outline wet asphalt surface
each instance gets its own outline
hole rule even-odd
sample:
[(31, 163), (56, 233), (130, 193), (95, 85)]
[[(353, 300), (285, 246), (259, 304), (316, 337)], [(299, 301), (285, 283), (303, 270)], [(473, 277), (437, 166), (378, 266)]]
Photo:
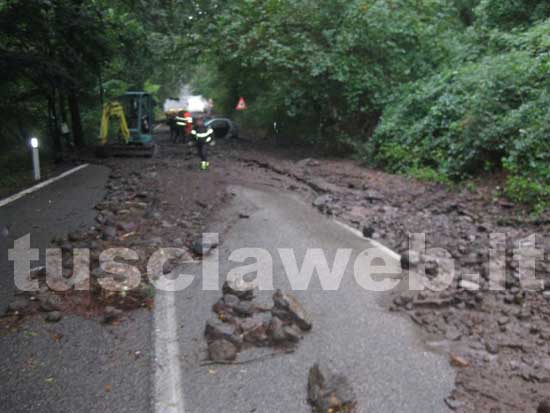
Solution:
[[(59, 323), (47, 324), (40, 314), (27, 319), (18, 333), (0, 334), (0, 412), (145, 412), (150, 410), (150, 313), (141, 311), (132, 313), (129, 319), (116, 327), (104, 327), (98, 320), (67, 316)], [(4, 312), (6, 307), (14, 297), (13, 264), (8, 261), (8, 249), (13, 247), (13, 240), (31, 233), (31, 247), (41, 249), (41, 261), (33, 262), (32, 267), (43, 263), (44, 250), (54, 236), (62, 236), (83, 226), (93, 225), (95, 216), (94, 205), (103, 198), (109, 170), (104, 167), (92, 165), (1, 208), (0, 213), (0, 229), (8, 228), (9, 235), (0, 235), (0, 313)]]
[[(367, 292), (354, 281), (350, 264), (338, 291), (323, 291), (315, 277), (307, 291), (297, 291), (296, 295), (311, 313), (314, 321), (313, 331), (306, 335), (295, 353), (261, 361), (232, 366), (200, 366), (206, 355), (206, 345), (203, 336), (205, 322), (212, 316), (211, 307), (222, 294), (218, 291), (201, 291), (199, 267), (186, 268), (186, 273), (197, 274), (196, 283), (176, 295), (182, 386), (186, 413), (252, 412), (271, 413), (285, 412), (302, 413), (311, 411), (306, 401), (307, 371), (318, 360), (328, 362), (330, 367), (348, 376), (359, 398), (358, 412), (447, 412), (443, 399), (452, 389), (454, 374), (446, 358), (426, 351), (412, 323), (385, 310), (380, 304), (381, 293)], [(19, 332), (0, 335), (0, 412), (151, 412), (152, 374), (151, 314), (145, 310), (130, 313), (127, 320), (117, 326), (103, 326), (98, 320), (67, 316), (60, 323), (46, 324), (40, 315), (30, 318)], [(220, 227), (226, 227), (230, 218), (245, 210), (251, 214), (250, 219), (235, 220), (222, 238), (220, 249), (220, 284), (229, 270), (240, 265), (227, 260), (232, 251), (244, 247), (262, 247), (273, 256), (275, 287), (288, 291), (289, 287), (277, 248), (293, 248), (300, 264), (308, 247), (322, 248), (331, 263), (337, 248), (352, 248), (354, 256), (370, 246), (288, 194), (234, 187), (235, 202), (219, 215)], [(9, 236), (0, 236), (0, 312), (14, 297), (12, 265), (7, 259), (7, 251), (18, 237), (31, 233), (32, 247), (45, 248), (51, 238), (93, 223), (95, 212), (92, 207), (103, 198), (109, 170), (99, 166), (92, 166), (0, 209), (0, 228), (9, 227)], [(249, 360), (270, 352), (269, 348), (242, 352), (239, 360)], [(268, 302), (273, 291), (262, 291), (259, 300)]]
[[(206, 346), (203, 336), (205, 321), (213, 315), (210, 307), (221, 297), (221, 291), (201, 291), (201, 267), (186, 268), (185, 274), (195, 274), (195, 283), (176, 296), (178, 314), (183, 390), (186, 413), (244, 412), (283, 412), (304, 413), (312, 411), (306, 402), (307, 370), (317, 361), (327, 362), (333, 369), (346, 375), (352, 383), (359, 398), (358, 412), (448, 412), (444, 400), (453, 388), (454, 374), (446, 357), (426, 351), (413, 325), (407, 320), (387, 311), (380, 305), (381, 293), (369, 292), (359, 286), (353, 277), (353, 265), (349, 264), (338, 291), (323, 291), (315, 276), (306, 291), (295, 291), (296, 295), (315, 320), (313, 330), (307, 334), (295, 353), (260, 361), (231, 366), (200, 366), (206, 357)], [(301, 263), (307, 248), (321, 248), (331, 263), (338, 248), (352, 248), (352, 258), (369, 246), (366, 241), (356, 237), (299, 201), (287, 195), (235, 187), (235, 209), (251, 212), (250, 219), (237, 221), (225, 235), (219, 251), (220, 283), (232, 268), (254, 263), (254, 259), (241, 263), (230, 262), (228, 256), (238, 248), (265, 248), (273, 258), (273, 275), (275, 287), (288, 291), (289, 285), (277, 248), (292, 248)], [(272, 351), (268, 349), (251, 349), (240, 353), (240, 361), (252, 360)], [(259, 302), (269, 302), (272, 291), (260, 291)], [(388, 263), (398, 270), (398, 263)]]

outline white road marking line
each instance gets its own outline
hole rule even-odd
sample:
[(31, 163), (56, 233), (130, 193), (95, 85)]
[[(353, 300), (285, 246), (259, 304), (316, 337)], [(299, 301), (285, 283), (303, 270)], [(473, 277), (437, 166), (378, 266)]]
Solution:
[(49, 179), (34, 186), (2, 200), (0, 200), (0, 208), (19, 199), (44, 187), (50, 184), (70, 175), (89, 166), (89, 164), (84, 164), (63, 173), (55, 177)]
[(379, 248), (383, 251), (393, 259), (400, 261), (401, 259), (401, 255), (384, 245), (377, 241), (370, 238), (367, 238), (363, 236), (362, 232), (350, 226), (335, 219), (334, 222), (340, 226), (344, 228), (363, 240), (367, 240), (375, 246)]
[(158, 292), (155, 298), (153, 334), (154, 332), (154, 382), (153, 411), (156, 413), (185, 413), (184, 400), (181, 379), (179, 352), (178, 329), (176, 314), (175, 297), (175, 293), (171, 292), (164, 293)]

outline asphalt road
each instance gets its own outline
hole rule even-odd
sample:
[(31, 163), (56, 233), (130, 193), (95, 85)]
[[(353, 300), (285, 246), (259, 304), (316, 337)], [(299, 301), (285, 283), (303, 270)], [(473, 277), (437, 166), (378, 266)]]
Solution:
[[(206, 358), (206, 344), (203, 337), (205, 323), (211, 315), (211, 306), (222, 296), (220, 291), (201, 291), (200, 267), (185, 267), (185, 274), (196, 274), (195, 282), (185, 290), (176, 294), (182, 394), (186, 413), (241, 413), (245, 412), (274, 413), (281, 412), (304, 413), (312, 411), (306, 401), (307, 370), (317, 361), (327, 362), (334, 370), (346, 374), (354, 386), (359, 398), (359, 412), (448, 412), (444, 400), (453, 388), (454, 374), (446, 357), (426, 351), (412, 323), (385, 310), (381, 305), (382, 293), (369, 292), (359, 286), (353, 278), (353, 266), (349, 266), (338, 291), (322, 291), (319, 281), (312, 281), (309, 289), (294, 293), (313, 316), (314, 328), (304, 339), (295, 353), (262, 361), (232, 366), (202, 367), (201, 362)], [(251, 189), (235, 188), (235, 204), (220, 218), (226, 221), (244, 209), (252, 213), (250, 219), (238, 220), (225, 235), (220, 250), (221, 283), (229, 270), (243, 264), (231, 263), (228, 258), (232, 251), (243, 247), (264, 248), (272, 254), (275, 287), (288, 291), (289, 285), (277, 248), (293, 248), (300, 263), (308, 248), (321, 248), (329, 260), (333, 259), (338, 248), (352, 248), (354, 257), (370, 245), (289, 195), (269, 193)], [(270, 350), (246, 350), (240, 356), (240, 360), (253, 359)], [(261, 291), (261, 300), (268, 300), (272, 292)]]
[[(21, 331), (14, 333), (1, 333), (0, 338), (0, 412), (150, 412), (150, 390), (151, 386), (150, 359), (151, 340), (150, 314), (146, 312), (134, 312), (128, 321), (116, 327), (105, 327), (96, 320), (70, 316), (55, 324), (48, 324), (38, 315), (25, 322)], [(1, 208), (0, 209), (0, 229), (9, 228), (8, 236), (0, 235), (0, 312), (4, 312), (7, 305), (14, 297), (13, 274), (13, 264), (8, 261), (8, 249), (13, 247), (13, 240), (31, 233), (31, 247), (41, 248), (41, 261), (32, 264), (39, 265), (43, 260), (43, 251), (53, 236), (64, 236), (67, 232), (93, 224), (96, 213), (93, 209), (94, 205), (103, 198), (109, 169), (98, 166), (90, 166)]]
[[(308, 368), (316, 361), (325, 361), (335, 370), (347, 375), (359, 397), (359, 412), (446, 412), (444, 399), (452, 389), (454, 374), (445, 357), (426, 351), (412, 323), (385, 310), (380, 303), (384, 295), (362, 289), (352, 277), (353, 265), (348, 266), (338, 291), (323, 291), (315, 276), (308, 290), (295, 292), (314, 318), (314, 328), (303, 340), (295, 353), (235, 366), (200, 366), (207, 354), (203, 335), (205, 322), (212, 316), (211, 307), (221, 296), (220, 291), (201, 291), (200, 266), (185, 267), (186, 272), (197, 275), (194, 284), (176, 295), (171, 308), (174, 315), (168, 331), (153, 327), (151, 314), (146, 311), (135, 311), (119, 326), (104, 326), (94, 319), (67, 316), (58, 324), (46, 324), (40, 315), (28, 319), (18, 333), (0, 334), (0, 412), (145, 412), (177, 412), (168, 400), (154, 400), (155, 388), (169, 385), (175, 373), (178, 377), (174, 391), (182, 396), (185, 413), (280, 412), (305, 413), (311, 411), (305, 400)], [(307, 248), (322, 248), (330, 263), (339, 247), (353, 250), (352, 260), (369, 245), (289, 194), (234, 187), (235, 201), (219, 214), (211, 229), (224, 228), (220, 253), (220, 285), (229, 271), (239, 265), (227, 259), (232, 252), (243, 247), (262, 248), (273, 256), (274, 287), (289, 291), (289, 284), (277, 248), (292, 248), (300, 264)], [(33, 248), (45, 248), (53, 236), (62, 236), (79, 227), (92, 225), (95, 214), (93, 207), (104, 195), (104, 186), (110, 171), (100, 166), (91, 166), (0, 209), (0, 228), (9, 227), (8, 237), (0, 235), (0, 312), (14, 297), (12, 265), (7, 259), (7, 251), (18, 237), (30, 233)], [(239, 360), (250, 360), (268, 353), (269, 348), (242, 352)], [(259, 299), (268, 302), (273, 291), (261, 291)], [(159, 293), (156, 307), (162, 309), (167, 297)], [(238, 219), (238, 212), (250, 213), (250, 219)]]

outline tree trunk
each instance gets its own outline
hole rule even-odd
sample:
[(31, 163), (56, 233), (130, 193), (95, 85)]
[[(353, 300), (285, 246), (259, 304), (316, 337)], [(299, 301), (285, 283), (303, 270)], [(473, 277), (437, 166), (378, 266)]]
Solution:
[(55, 154), (54, 157), (57, 161), (63, 158), (62, 150), (62, 146), (59, 127), (58, 118), (55, 101), (55, 88), (52, 93), (48, 98), (48, 111), (49, 123), (48, 121), (50, 135), (52, 140)]
[(77, 92), (75, 90), (71, 90), (68, 96), (69, 110), (70, 110), (72, 127), (74, 142), (76, 147), (81, 148), (85, 146), (82, 128), (79, 99)]

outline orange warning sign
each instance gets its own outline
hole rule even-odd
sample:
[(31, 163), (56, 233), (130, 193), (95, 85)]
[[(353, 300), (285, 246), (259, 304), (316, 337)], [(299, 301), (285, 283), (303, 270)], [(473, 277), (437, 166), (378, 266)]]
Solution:
[(245, 101), (243, 97), (240, 97), (239, 101), (236, 107), (236, 110), (246, 110), (247, 108), (246, 102)]

